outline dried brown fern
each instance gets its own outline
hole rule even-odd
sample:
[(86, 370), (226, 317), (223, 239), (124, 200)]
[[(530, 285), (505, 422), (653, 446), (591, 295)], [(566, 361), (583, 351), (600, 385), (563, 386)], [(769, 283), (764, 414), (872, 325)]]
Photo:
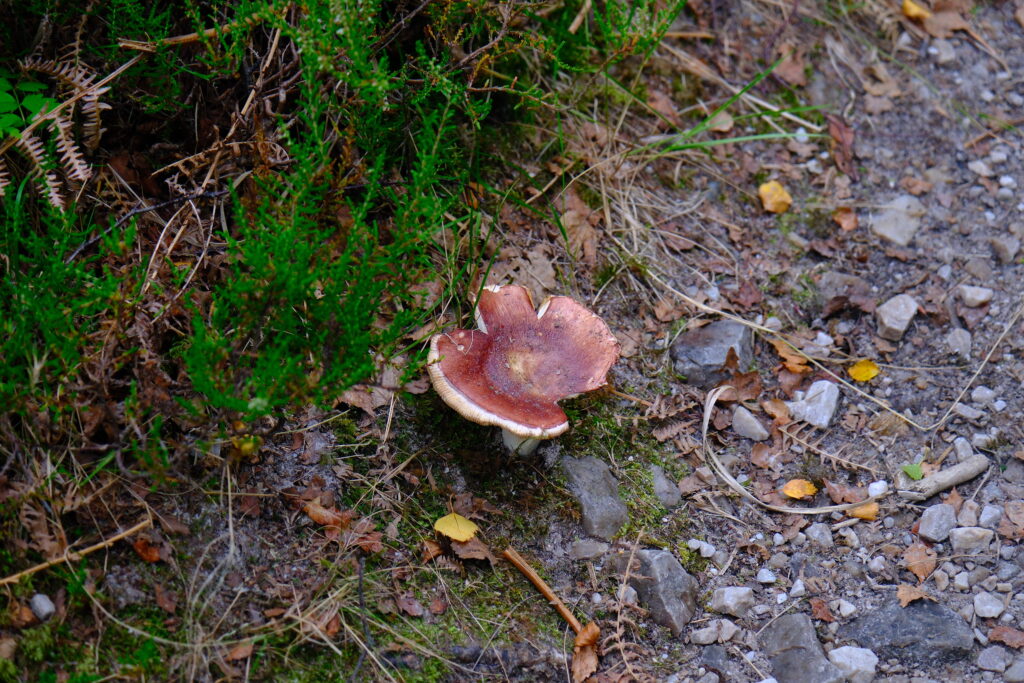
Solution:
[(15, 147), (28, 159), (32, 162), (33, 169), (41, 178), (46, 187), (48, 199), (52, 206), (63, 210), (65, 206), (65, 199), (61, 191), (61, 182), (55, 171), (47, 168), (48, 164), (43, 143), (40, 139), (31, 133), (23, 133), (15, 142)]

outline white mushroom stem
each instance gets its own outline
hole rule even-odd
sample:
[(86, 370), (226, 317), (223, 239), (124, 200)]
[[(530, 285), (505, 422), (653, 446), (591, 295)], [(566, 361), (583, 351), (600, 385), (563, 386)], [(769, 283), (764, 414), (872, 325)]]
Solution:
[(510, 450), (519, 455), (531, 455), (537, 448), (541, 440), (536, 438), (526, 437), (516, 434), (506, 429), (502, 429), (503, 442)]

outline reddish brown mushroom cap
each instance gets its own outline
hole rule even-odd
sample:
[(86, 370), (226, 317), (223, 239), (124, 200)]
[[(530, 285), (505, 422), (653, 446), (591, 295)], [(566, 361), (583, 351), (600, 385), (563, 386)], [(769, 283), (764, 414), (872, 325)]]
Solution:
[(431, 340), (428, 368), (434, 387), (445, 402), (466, 418), (485, 425), (496, 425), (518, 436), (545, 439), (559, 435), (568, 429), (568, 419), (556, 402), (605, 385), (607, 372), (618, 358), (619, 344), (602, 319), (569, 297), (549, 297), (536, 312), (528, 290), (518, 285), (485, 288), (478, 299), (476, 315), (479, 330), (456, 330), (435, 335)]

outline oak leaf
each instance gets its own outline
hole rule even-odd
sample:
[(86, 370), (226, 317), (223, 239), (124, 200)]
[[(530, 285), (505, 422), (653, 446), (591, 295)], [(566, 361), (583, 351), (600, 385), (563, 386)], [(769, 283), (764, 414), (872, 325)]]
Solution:
[(901, 607), (905, 607), (912, 602), (921, 599), (935, 600), (925, 591), (919, 587), (908, 584), (900, 584), (897, 589), (897, 598), (900, 603)]
[(600, 634), (599, 628), (595, 622), (591, 622), (583, 627), (575, 639), (572, 666), (573, 683), (582, 683), (598, 669), (598, 660), (597, 647)]
[(907, 548), (903, 554), (903, 558), (906, 564), (908, 570), (912, 572), (922, 582), (930, 576), (937, 564), (937, 556), (936, 552), (920, 542), (916, 542)]

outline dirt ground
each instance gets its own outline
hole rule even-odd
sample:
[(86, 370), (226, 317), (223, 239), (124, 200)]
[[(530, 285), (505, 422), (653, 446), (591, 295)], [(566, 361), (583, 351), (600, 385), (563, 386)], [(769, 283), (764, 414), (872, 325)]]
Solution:
[[(608, 82), (583, 84), (608, 101), (570, 124), (564, 149), (523, 159), (520, 166), (547, 190), (525, 196), (560, 213), (570, 248), (556, 226), (511, 203), (496, 212), (491, 283), (521, 282), (536, 295), (571, 293), (603, 317), (623, 347), (606, 390), (564, 402), (572, 429), (525, 458), (507, 453), (495, 429), (470, 424), (449, 410), (421, 377), (411, 393), (349, 394), (350, 408), (266, 421), (259, 450), (223, 444), (227, 471), (169, 489), (128, 488), (121, 502), (154, 512), (154, 527), (112, 548), (101, 571), (77, 579), (102, 591), (92, 619), (74, 617), (83, 640), (96, 637), (96, 622), (127, 633), (130, 647), (159, 646), (161, 666), (141, 654), (132, 660), (136, 677), (267, 680), (570, 680), (574, 633), (500, 551), (515, 547), (582, 621), (601, 628), (597, 680), (731, 681), (798, 680), (774, 665), (762, 634), (786, 614), (807, 613), (824, 651), (852, 644), (878, 652), (877, 680), (1009, 680), (1024, 628), (1024, 436), (1019, 417), (1024, 411), (1024, 267), (1019, 249), (1024, 219), (1024, 9), (1010, 1), (981, 5), (963, 15), (965, 29), (915, 23), (882, 3), (843, 16), (798, 3), (711, 3), (679, 23), (646, 63), (626, 63), (616, 77), (647, 97), (636, 103)], [(877, 511), (860, 520), (841, 512), (806, 515), (775, 512), (748, 501), (704, 469), (701, 427), (708, 387), (695, 386), (679, 373), (669, 352), (680, 336), (718, 318), (709, 308), (756, 324), (751, 365), (731, 370), (744, 400), (718, 403), (707, 441), (750, 494), (768, 504), (808, 508), (863, 500), (870, 482), (888, 482)], [(901, 586), (917, 588), (961, 619), (975, 639), (969, 650), (949, 657), (924, 640), (906, 657), (848, 636), (855, 621), (893, 600)], [(619, 560), (646, 548), (669, 550), (696, 581), (696, 611), (678, 636), (653, 619), (651, 606), (628, 596)], [(565, 457), (602, 460), (614, 477), (629, 518), (606, 546), (584, 532), (580, 504), (561, 464)], [(970, 510), (999, 506), (990, 544), (973, 556), (919, 536), (924, 510), (941, 502), (956, 508), (956, 528), (983, 527)], [(759, 74), (751, 55), (782, 64), (733, 103), (705, 138), (722, 144), (672, 150), (675, 123), (715, 109)], [(838, 406), (825, 428), (789, 421), (782, 403), (821, 379), (841, 383)], [(918, 476), (943, 471), (979, 453), (989, 460), (980, 474), (918, 502), (898, 495)], [(433, 521), (453, 510), (477, 520), (484, 552), (434, 546)], [(912, 296), (917, 308), (907, 330), (880, 337), (877, 309), (897, 295)], [(738, 616), (712, 610), (716, 588), (751, 587), (754, 605)], [(739, 435), (731, 421), (740, 402), (771, 435), (760, 443)], [(785, 212), (765, 211), (757, 188), (775, 179), (793, 198)], [(739, 629), (724, 642), (697, 645), (690, 635), (724, 617)], [(682, 490), (682, 501), (669, 505), (657, 494), (652, 463)], [(802, 502), (778, 493), (792, 479), (808, 479), (820, 490)], [(862, 358), (875, 362), (879, 374), (864, 382), (848, 372)], [(976, 613), (981, 592), (1004, 603), (995, 617)], [(846, 291), (836, 289), (836, 273), (855, 277)]]

